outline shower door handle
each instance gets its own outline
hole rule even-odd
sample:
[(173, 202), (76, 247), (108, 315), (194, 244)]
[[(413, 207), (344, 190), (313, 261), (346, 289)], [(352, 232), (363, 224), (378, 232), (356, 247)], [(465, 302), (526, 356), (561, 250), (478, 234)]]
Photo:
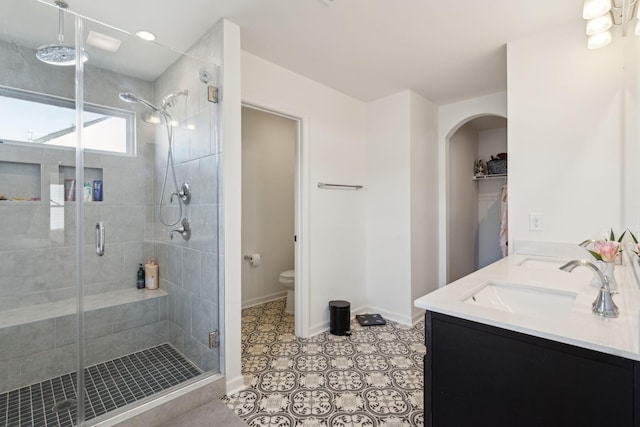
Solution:
[(96, 252), (98, 256), (103, 256), (105, 251), (105, 230), (104, 223), (100, 221), (96, 223), (95, 233), (96, 235)]

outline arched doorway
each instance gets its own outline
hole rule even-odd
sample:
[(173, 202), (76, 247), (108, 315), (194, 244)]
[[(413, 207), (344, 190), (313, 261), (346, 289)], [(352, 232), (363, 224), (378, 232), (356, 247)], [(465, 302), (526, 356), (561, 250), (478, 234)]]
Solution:
[(447, 147), (446, 164), (446, 284), (454, 281), (500, 259), (503, 254), (500, 238), (501, 228), (506, 227), (503, 211), (503, 188), (508, 180), (505, 174), (497, 174), (495, 169), (489, 171), (485, 170), (483, 176), (474, 177), (474, 163), (481, 159), (485, 166), (491, 158), (503, 153), (507, 153), (507, 121), (504, 117), (493, 115), (485, 115), (465, 119), (450, 133), (446, 140)]

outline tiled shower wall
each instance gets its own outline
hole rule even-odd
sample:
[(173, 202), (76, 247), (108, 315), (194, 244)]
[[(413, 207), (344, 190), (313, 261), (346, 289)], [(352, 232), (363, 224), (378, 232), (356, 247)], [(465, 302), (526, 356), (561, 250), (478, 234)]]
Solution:
[[(0, 148), (0, 161), (41, 165), (40, 202), (0, 202), (0, 272), (0, 310), (66, 299), (75, 297), (75, 272), (76, 202), (64, 203), (64, 230), (50, 230), (50, 184), (59, 184), (59, 166), (73, 167), (75, 163), (75, 151), (64, 149), (2, 144)], [(85, 167), (102, 170), (104, 185), (104, 201), (85, 204), (84, 243), (86, 252), (84, 271), (85, 293), (92, 294), (135, 286), (137, 265), (152, 251), (152, 245), (145, 242), (145, 207), (153, 202), (152, 187), (153, 148), (148, 142), (152, 137), (153, 127), (139, 120), (137, 125), (138, 151), (135, 157), (89, 153), (85, 154)], [(74, 69), (45, 65), (36, 60), (33, 51), (14, 44), (0, 41), (1, 85), (74, 99)], [(152, 97), (152, 85), (148, 82), (116, 74), (110, 71), (87, 66), (85, 77), (85, 98), (87, 102), (119, 108), (127, 107), (118, 97), (118, 92), (129, 91)], [(94, 228), (97, 221), (105, 221), (108, 248), (103, 257), (96, 257), (94, 250)]]
[[(34, 189), (41, 201), (1, 201), (0, 209), (0, 317), (3, 311), (76, 298), (76, 202), (64, 203), (64, 229), (50, 230), (50, 184), (59, 184), (60, 167), (75, 167), (75, 151), (67, 149), (0, 144), (0, 159), (6, 172), (14, 176), (23, 173), (19, 164), (37, 165), (39, 178), (30, 177), (29, 191)], [(88, 202), (85, 206), (84, 241), (84, 293), (89, 295), (135, 287), (137, 266), (153, 253), (151, 227), (147, 227), (146, 206), (153, 203), (153, 126), (139, 120), (136, 125), (137, 153), (135, 157), (105, 154), (85, 153), (85, 167), (100, 170), (104, 184), (104, 198), (102, 202)], [(0, 328), (0, 339), (4, 351), (0, 352), (0, 389), (4, 391), (72, 371), (76, 365), (76, 348), (75, 344), (76, 316), (66, 315), (30, 323), (28, 313), (23, 325)], [(93, 363), (168, 341), (167, 300), (166, 296), (143, 303), (134, 303), (86, 313), (87, 363)], [(0, 40), (0, 85), (74, 99), (74, 72), (72, 68), (52, 67), (36, 61), (33, 50)], [(85, 76), (85, 102), (121, 108), (130, 108), (118, 98), (118, 92), (129, 91), (151, 98), (153, 94), (153, 84), (87, 65)], [(105, 254), (102, 258), (95, 255), (94, 228), (97, 221), (105, 222), (107, 243)], [(16, 188), (21, 194), (9, 194), (10, 197), (32, 197), (25, 188)]]
[[(154, 236), (155, 252), (161, 266), (161, 287), (169, 293), (169, 341), (204, 371), (219, 369), (219, 350), (209, 348), (209, 334), (218, 328), (219, 307), (218, 292), (219, 288), (218, 267), (220, 258), (218, 232), (218, 180), (221, 164), (221, 145), (219, 141), (219, 105), (208, 100), (209, 86), (219, 87), (219, 70), (217, 64), (221, 64), (222, 26), (219, 22), (201, 38), (189, 51), (190, 56), (184, 56), (170, 67), (154, 84), (157, 103), (164, 95), (189, 90), (188, 98), (181, 98), (175, 108), (171, 109), (172, 117), (180, 122), (180, 126), (174, 129), (174, 156), (176, 164), (176, 174), (179, 187), (185, 180), (190, 183), (193, 194), (190, 202), (184, 209), (183, 216), (190, 219), (192, 231), (190, 240), (185, 240), (176, 233), (172, 241), (168, 235), (170, 227), (161, 224), (155, 211), (148, 216), (154, 220)], [(159, 194), (164, 176), (168, 148), (166, 131), (160, 127), (156, 130), (154, 194)], [(175, 207), (163, 211), (166, 219), (178, 220), (178, 213)]]
[[(85, 204), (84, 241), (84, 291), (88, 295), (135, 287), (137, 265), (153, 254), (159, 260), (161, 288), (170, 295), (150, 303), (152, 308), (131, 305), (133, 312), (125, 315), (133, 321), (119, 329), (102, 324), (102, 312), (87, 314), (86, 321), (104, 326), (90, 331), (92, 362), (101, 360), (100, 355), (114, 356), (169, 341), (203, 370), (219, 369), (219, 351), (208, 347), (209, 333), (218, 327), (218, 182), (219, 156), (217, 105), (207, 101), (208, 85), (217, 86), (222, 36), (218, 24), (191, 51), (191, 55), (207, 58), (205, 63), (188, 55), (177, 61), (154, 83), (85, 65), (85, 102), (145, 112), (144, 108), (123, 103), (118, 97), (119, 92), (132, 92), (158, 103), (164, 95), (186, 89), (190, 91), (187, 106), (176, 116), (184, 127), (176, 128), (176, 170), (179, 181), (191, 181), (194, 195), (184, 214), (191, 219), (193, 233), (190, 241), (184, 241), (178, 234), (172, 242), (168, 237), (168, 229), (158, 224), (156, 209), (167, 157), (167, 141), (164, 127), (151, 125), (138, 118), (136, 124), (137, 152), (135, 157), (85, 153), (85, 167), (98, 169), (103, 173), (104, 201)], [(0, 144), (0, 162), (22, 163), (41, 165), (40, 202), (0, 202), (0, 311), (74, 298), (76, 294), (75, 277), (75, 202), (65, 204), (65, 226), (63, 230), (49, 230), (50, 183), (58, 183), (60, 166), (73, 166), (76, 158), (73, 150)], [(56, 369), (75, 366), (74, 344), (55, 339), (49, 347), (33, 346), (33, 334), (50, 335), (45, 329), (53, 324), (54, 331), (62, 331), (60, 325), (68, 324), (69, 332), (75, 331), (75, 318), (69, 316), (42, 323), (44, 330), (33, 322), (27, 334), (13, 334), (10, 328), (0, 329), (0, 340), (7, 339), (21, 351), (0, 357), (0, 383), (9, 389), (60, 374)], [(51, 67), (37, 61), (32, 50), (0, 40), (0, 85), (74, 99), (74, 72), (72, 68)], [(103, 257), (95, 257), (94, 228), (98, 220), (106, 225), (107, 249)], [(23, 365), (29, 361), (41, 360), (39, 371)], [(208, 84), (201, 81), (201, 70), (209, 74)]]

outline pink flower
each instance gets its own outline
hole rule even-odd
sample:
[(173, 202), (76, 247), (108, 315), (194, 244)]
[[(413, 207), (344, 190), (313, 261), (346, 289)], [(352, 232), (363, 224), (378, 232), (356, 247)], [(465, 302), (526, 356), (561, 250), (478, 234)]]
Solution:
[(603, 262), (614, 262), (619, 250), (620, 243), (613, 241), (595, 242), (594, 248), (594, 252), (601, 256)]

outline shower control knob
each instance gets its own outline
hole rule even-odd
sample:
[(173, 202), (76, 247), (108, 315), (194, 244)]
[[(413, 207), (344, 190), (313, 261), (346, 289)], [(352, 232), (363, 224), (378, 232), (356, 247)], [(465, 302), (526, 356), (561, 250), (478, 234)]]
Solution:
[(181, 187), (179, 191), (172, 193), (171, 196), (170, 201), (173, 202), (173, 196), (175, 195), (179, 196), (182, 201), (185, 205), (189, 204), (191, 197), (191, 191), (189, 182), (184, 182)]

